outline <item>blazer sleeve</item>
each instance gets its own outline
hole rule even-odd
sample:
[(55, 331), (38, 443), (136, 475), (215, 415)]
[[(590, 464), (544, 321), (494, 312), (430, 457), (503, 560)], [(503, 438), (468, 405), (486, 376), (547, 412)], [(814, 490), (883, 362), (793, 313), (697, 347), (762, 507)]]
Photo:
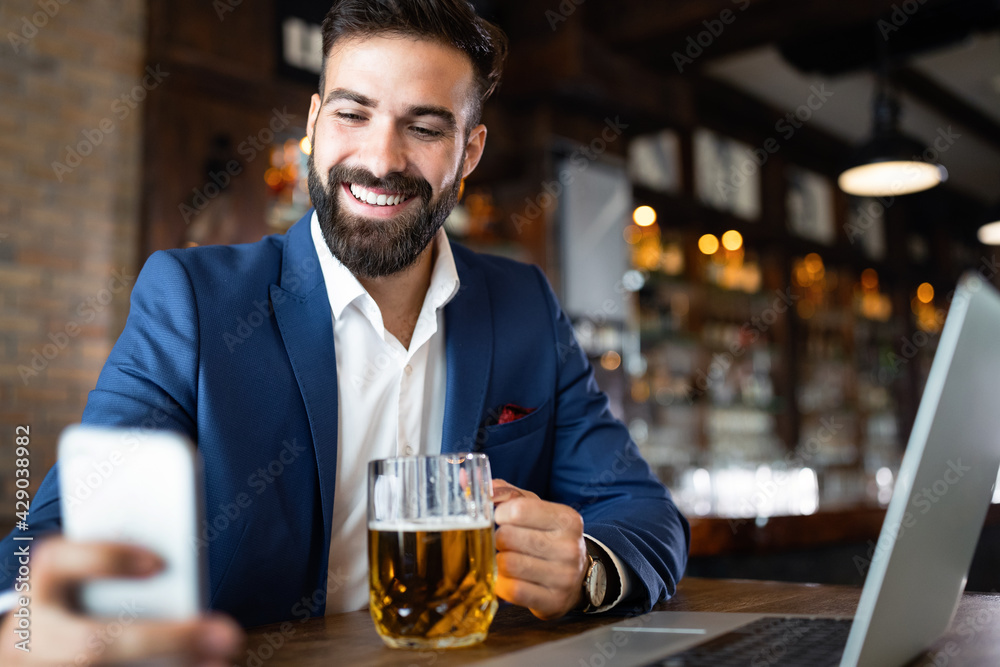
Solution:
[(82, 420), (86, 423), (108, 426), (134, 427), (137, 439), (150, 430), (169, 430), (181, 432), (197, 443), (195, 422), (199, 371), (199, 323), (196, 299), (191, 279), (184, 267), (171, 252), (159, 251), (150, 256), (139, 276), (131, 297), (130, 311), (124, 331), (113, 348), (99, 378), (96, 388), (90, 392)]
[(631, 570), (634, 589), (629, 597), (614, 608), (616, 612), (645, 612), (658, 602), (671, 597), (685, 569), (690, 541), (690, 526), (673, 502), (667, 489), (655, 476), (640, 454), (623, 423), (611, 414), (608, 397), (597, 386), (591, 364), (575, 339), (570, 321), (559, 305), (543, 273), (535, 267), (548, 306), (554, 330), (557, 371), (554, 460), (552, 465), (551, 500), (572, 506), (584, 518), (585, 532), (604, 544)]
[[(140, 274), (132, 293), (130, 311), (124, 331), (114, 346), (95, 386), (89, 397), (81, 422), (98, 425), (132, 427), (131, 436), (139, 443), (152, 430), (175, 430), (197, 441), (194, 421), (198, 363), (198, 322), (193, 289), (185, 269), (169, 252), (157, 252), (150, 257)], [(57, 463), (48, 472), (31, 501), (27, 531), (16, 531), (18, 536), (39, 538), (62, 529)], [(12, 556), (19, 546), (38, 542), (13, 541), (13, 532), (0, 542), (0, 591), (11, 588), (18, 571), (18, 560)]]

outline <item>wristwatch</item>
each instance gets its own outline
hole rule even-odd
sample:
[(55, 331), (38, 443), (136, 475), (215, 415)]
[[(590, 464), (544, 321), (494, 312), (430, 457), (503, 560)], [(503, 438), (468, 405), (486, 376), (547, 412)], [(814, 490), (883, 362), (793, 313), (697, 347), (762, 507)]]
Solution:
[(583, 593), (582, 598), (585, 604), (582, 612), (588, 612), (598, 608), (603, 604), (607, 591), (607, 573), (603, 562), (588, 553), (588, 565), (583, 584)]

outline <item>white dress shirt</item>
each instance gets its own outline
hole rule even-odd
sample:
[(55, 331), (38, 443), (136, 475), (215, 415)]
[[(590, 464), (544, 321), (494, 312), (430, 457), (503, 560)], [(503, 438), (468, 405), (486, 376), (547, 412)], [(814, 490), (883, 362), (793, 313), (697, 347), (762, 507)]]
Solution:
[[(348, 269), (335, 258), (324, 240), (315, 211), (311, 221), (311, 232), (328, 293), (332, 313), (338, 389), (338, 424), (337, 461), (326, 604), (326, 614), (362, 609), (368, 605), (367, 525), (367, 465), (370, 460), (390, 457), (440, 453), (445, 402), (446, 368), (443, 308), (458, 291), (459, 280), (451, 249), (443, 229), (434, 237), (434, 262), (429, 286), (407, 350), (384, 326), (379, 306)], [(330, 443), (316, 443), (317, 447), (334, 445)]]

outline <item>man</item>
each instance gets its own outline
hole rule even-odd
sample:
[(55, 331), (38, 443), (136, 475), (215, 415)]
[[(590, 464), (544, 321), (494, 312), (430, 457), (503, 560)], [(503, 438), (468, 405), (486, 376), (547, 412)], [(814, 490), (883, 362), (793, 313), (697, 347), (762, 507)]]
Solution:
[[(689, 529), (616, 419), (540, 270), (450, 245), (440, 227), (482, 154), (488, 131), (479, 121), (482, 105), (498, 82), (506, 38), (460, 0), (397, 2), (340, 0), (324, 21), (324, 67), (319, 94), (312, 97), (307, 130), (312, 142), (309, 183), (315, 209), (288, 232), (250, 245), (161, 252), (150, 257), (135, 286), (128, 323), (88, 400), (84, 423), (177, 429), (196, 441), (205, 463), (210, 605), (246, 626), (363, 608), (367, 599), (364, 465), (383, 456), (475, 450), (489, 454), (495, 478), (499, 596), (547, 620), (569, 612), (646, 609), (672, 593), (686, 562)], [(33, 654), (11, 651), (11, 620), (4, 620), (0, 656), (25, 662), (72, 662), (79, 656), (112, 662), (147, 655), (179, 654), (191, 659), (223, 661), (238, 647), (239, 630), (229, 618), (215, 615), (197, 623), (135, 622), (96, 656), (86, 646), (98, 622), (73, 613), (69, 605), (73, 585), (101, 576), (148, 576), (159, 567), (153, 555), (116, 544), (71, 544), (53, 537), (33, 561)], [(45, 479), (32, 506), (31, 527), (41, 533), (59, 529), (56, 469)], [(253, 501), (225, 522), (216, 521), (242, 493)], [(601, 568), (609, 576), (606, 590), (594, 583)]]

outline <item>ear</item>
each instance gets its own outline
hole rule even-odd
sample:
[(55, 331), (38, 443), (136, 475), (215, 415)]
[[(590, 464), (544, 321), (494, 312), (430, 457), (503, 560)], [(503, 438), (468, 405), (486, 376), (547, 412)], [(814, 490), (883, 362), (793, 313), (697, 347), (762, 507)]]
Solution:
[(314, 136), (315, 127), (322, 102), (318, 94), (314, 93), (311, 98), (307, 124), (307, 135), (312, 143)]
[(485, 145), (487, 133), (486, 125), (480, 124), (470, 132), (466, 147), (465, 156), (462, 172), (462, 178), (468, 177), (477, 166), (482, 156)]

